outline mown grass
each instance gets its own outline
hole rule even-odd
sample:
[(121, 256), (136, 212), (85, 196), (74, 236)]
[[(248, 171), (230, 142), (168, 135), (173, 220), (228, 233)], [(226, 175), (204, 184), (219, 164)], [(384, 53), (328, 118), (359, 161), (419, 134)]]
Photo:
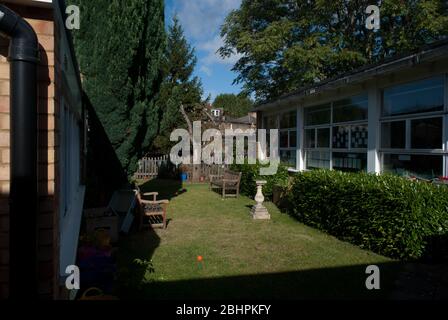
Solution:
[[(168, 214), (169, 224), (166, 230), (147, 230), (133, 233), (121, 242), (118, 257), (119, 269), (118, 294), (121, 298), (182, 299), (246, 298), (311, 299), (319, 298), (352, 299), (386, 298), (390, 293), (396, 273), (401, 266), (398, 262), (364, 250), (304, 225), (287, 215), (282, 213), (271, 203), (266, 204), (272, 217), (271, 221), (252, 221), (249, 211), (254, 201), (246, 197), (222, 200), (219, 194), (209, 191), (206, 185), (181, 185), (173, 181), (156, 180), (141, 186), (144, 192), (161, 191), (161, 198), (171, 199)], [(379, 265), (381, 272), (381, 291), (368, 291), (365, 286), (367, 265)], [(198, 256), (203, 257), (203, 262), (198, 262)], [(139, 259), (140, 265), (134, 262)]]

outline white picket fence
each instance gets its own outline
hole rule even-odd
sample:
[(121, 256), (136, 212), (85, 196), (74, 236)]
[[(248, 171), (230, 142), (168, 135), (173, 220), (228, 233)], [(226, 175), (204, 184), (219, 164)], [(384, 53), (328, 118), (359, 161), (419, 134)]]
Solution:
[(158, 157), (146, 157), (139, 160), (137, 172), (135, 174), (135, 178), (141, 180), (147, 180), (157, 178), (160, 171), (160, 169), (163, 165), (167, 165), (169, 160), (169, 155)]

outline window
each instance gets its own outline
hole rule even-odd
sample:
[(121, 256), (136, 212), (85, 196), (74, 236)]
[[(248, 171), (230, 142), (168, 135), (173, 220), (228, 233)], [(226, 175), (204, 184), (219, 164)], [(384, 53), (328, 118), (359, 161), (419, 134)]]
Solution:
[(297, 148), (297, 132), (296, 130), (292, 130), (290, 131), (289, 132), (289, 147), (292, 148)]
[(368, 146), (368, 125), (353, 125), (355, 126), (351, 126), (351, 139), (350, 137), (351, 143), (351, 148), (354, 149), (366, 149)]
[[(272, 115), (270, 116), (265, 116), (263, 119), (263, 127), (266, 131), (266, 148), (265, 152), (266, 157), (270, 157), (270, 129), (277, 129), (278, 127), (277, 121), (278, 117), (277, 115)], [(281, 141), (278, 142), (281, 143)]]
[(381, 144), (382, 148), (391, 149), (405, 149), (406, 145), (406, 121), (395, 121), (393, 122), (388, 122), (382, 123), (381, 128)]
[(331, 157), (331, 153), (327, 151), (307, 151), (306, 154), (306, 165), (308, 169), (330, 169), (331, 165), (330, 159)]
[(341, 153), (333, 153), (333, 169), (337, 170), (350, 172), (365, 171), (367, 170), (367, 153)]
[(396, 174), (401, 176), (421, 178), (422, 179), (430, 179), (442, 176), (443, 174), (443, 157), (438, 155), (403, 154), (383, 154), (383, 171)]
[(367, 120), (368, 114), (368, 100), (367, 96), (361, 96), (353, 97), (338, 101), (334, 103), (333, 110), (333, 119), (334, 123), (346, 122), (360, 120)]
[(316, 129), (317, 135), (317, 148), (329, 148), (330, 144), (330, 128), (319, 128), (321, 129)]
[(442, 117), (422, 119), (411, 120), (411, 149), (442, 149), (443, 145), (442, 139), (443, 135), (443, 120)]
[(284, 131), (280, 132), (280, 148), (289, 148), (289, 135), (288, 131)]
[(275, 129), (278, 127), (277, 124), (277, 116), (265, 116), (263, 122), (263, 128), (268, 130), (271, 129)]
[(279, 120), (280, 124), (280, 152), (280, 159), (283, 164), (290, 166), (295, 168), (297, 161), (297, 113), (294, 109), (294, 111), (290, 111), (280, 114)]
[(295, 150), (280, 150), (280, 157), (281, 163), (295, 168), (297, 159), (296, 160), (297, 154)]
[(443, 135), (444, 130), (443, 126), (444, 92), (444, 80), (442, 76), (414, 82), (385, 89), (383, 93), (383, 107), (381, 123), (381, 143), (383, 168), (383, 172), (390, 172), (401, 175), (431, 179), (443, 175)]
[(297, 124), (297, 115), (296, 111), (292, 111), (282, 114), (282, 115), (280, 119), (280, 129), (287, 129), (296, 128)]
[(305, 109), (305, 125), (308, 126), (330, 124), (331, 120), (331, 104), (320, 106)]
[(348, 126), (336, 126), (334, 127), (333, 128), (333, 148), (338, 149), (348, 149), (349, 147), (349, 141), (350, 127)]
[(61, 206), (61, 218), (66, 217), (70, 210), (74, 200), (82, 181), (81, 160), (82, 160), (81, 137), (81, 127), (79, 122), (74, 113), (71, 112), (69, 106), (62, 102), (61, 105), (61, 136), (63, 143), (60, 148), (61, 156), (61, 192), (60, 196)]
[(307, 148), (311, 149), (316, 148), (316, 130), (314, 129), (306, 129), (305, 132), (305, 148)]
[(368, 99), (366, 94), (347, 98), (324, 105), (305, 109), (305, 134), (306, 164), (308, 169), (323, 168), (335, 169), (349, 171), (359, 171), (367, 169), (368, 126), (367, 127), (368, 107)]
[(397, 86), (384, 90), (383, 95), (383, 101), (382, 116), (392, 116), (405, 115), (426, 112), (442, 111), (444, 104), (444, 77), (437, 77), (420, 81)]

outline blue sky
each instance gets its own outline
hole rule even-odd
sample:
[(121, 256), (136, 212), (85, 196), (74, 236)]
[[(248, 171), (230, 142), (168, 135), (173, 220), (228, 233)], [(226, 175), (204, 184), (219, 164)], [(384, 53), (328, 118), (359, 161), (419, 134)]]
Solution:
[(241, 0), (166, 0), (166, 23), (170, 24), (174, 15), (177, 14), (185, 32), (186, 37), (192, 46), (195, 47), (198, 60), (195, 72), (195, 74), (201, 78), (203, 85), (205, 98), (211, 93), (212, 98), (221, 93), (240, 93), (241, 87), (237, 85), (231, 85), (236, 76), (231, 70), (238, 57), (236, 56), (223, 60), (216, 52), (222, 44), (222, 40), (219, 34), (220, 28), (225, 18), (230, 11), (240, 6)]

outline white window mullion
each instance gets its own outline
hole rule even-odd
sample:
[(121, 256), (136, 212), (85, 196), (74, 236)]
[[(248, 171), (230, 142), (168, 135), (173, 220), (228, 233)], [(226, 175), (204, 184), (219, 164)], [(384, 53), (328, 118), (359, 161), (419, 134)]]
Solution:
[(373, 84), (368, 90), (368, 153), (367, 168), (368, 172), (380, 174), (382, 169), (382, 164), (380, 160), (380, 155), (379, 151), (380, 145), (380, 122), (379, 122), (381, 111), (381, 107), (382, 101), (380, 92), (376, 84)]
[(297, 126), (296, 124), (297, 133), (296, 131), (297, 137), (297, 170), (302, 171), (306, 169), (306, 162), (304, 148), (304, 138), (305, 134), (304, 125), (304, 110), (303, 106), (298, 106), (297, 109)]
[[(445, 114), (443, 118), (443, 147), (445, 152), (448, 152), (448, 114)], [(448, 74), (445, 74), (444, 93), (444, 108), (445, 112), (448, 112)], [(448, 176), (448, 157), (446, 154), (443, 158), (443, 170), (444, 170), (443, 174), (445, 177)]]

